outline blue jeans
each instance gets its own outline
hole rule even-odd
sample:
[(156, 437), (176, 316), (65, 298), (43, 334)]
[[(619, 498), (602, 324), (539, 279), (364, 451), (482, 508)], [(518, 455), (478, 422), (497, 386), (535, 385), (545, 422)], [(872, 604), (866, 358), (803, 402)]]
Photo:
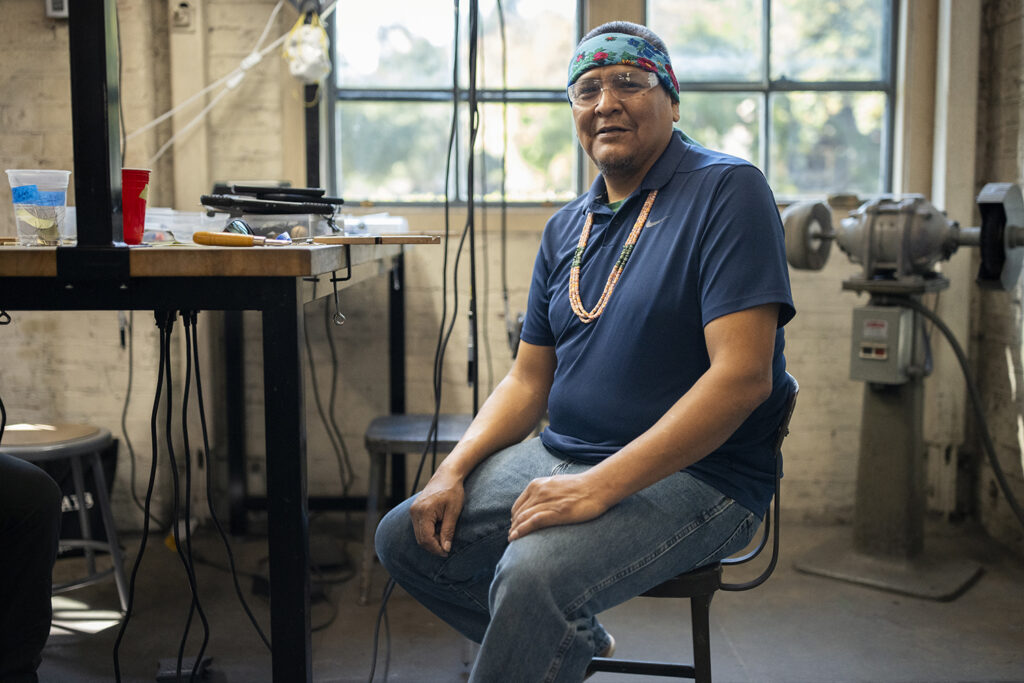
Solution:
[(376, 531), (376, 550), (381, 562), (398, 584), (444, 621), (481, 646), (469, 680), (478, 683), (581, 682), (590, 659), (607, 648), (610, 638), (594, 615), (638, 595), (672, 576), (733, 554), (746, 545), (759, 525), (757, 516), (708, 485), (681, 471), (623, 500), (600, 517), (584, 523), (546, 528), (509, 543), (510, 509), (522, 490), (535, 477), (582, 472), (592, 466), (556, 457), (535, 438), (496, 453), (481, 463), (465, 482), (466, 497), (448, 558), (431, 554), (417, 545), (409, 515), (410, 499), (388, 512)]

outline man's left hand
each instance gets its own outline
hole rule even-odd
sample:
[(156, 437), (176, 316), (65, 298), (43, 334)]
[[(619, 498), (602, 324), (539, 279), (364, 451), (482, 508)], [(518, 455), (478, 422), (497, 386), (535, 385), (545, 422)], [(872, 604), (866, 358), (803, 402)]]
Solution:
[(569, 474), (538, 478), (531, 481), (513, 505), (509, 541), (515, 540), (535, 531), (546, 527), (584, 522), (596, 518), (611, 506), (601, 501), (585, 474)]

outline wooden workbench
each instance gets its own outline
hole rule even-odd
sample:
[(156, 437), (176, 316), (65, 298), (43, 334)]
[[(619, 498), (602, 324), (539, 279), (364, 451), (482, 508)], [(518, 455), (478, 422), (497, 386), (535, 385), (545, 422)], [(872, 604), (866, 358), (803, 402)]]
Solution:
[[(330, 243), (266, 247), (210, 247), (188, 244), (164, 246), (144, 245), (129, 247), (130, 275), (134, 277), (234, 277), (260, 276), (283, 277), (308, 277), (347, 268), (349, 253), (353, 267), (398, 253), (402, 245), (440, 243), (437, 236), (407, 234), (380, 236), (333, 236), (321, 238)], [(0, 243), (0, 277), (57, 277), (57, 247), (24, 247)]]
[[(269, 565), (272, 656), (275, 681), (311, 681), (309, 545), (305, 418), (303, 379), (303, 304), (315, 297), (381, 272), (381, 261), (392, 259), (392, 267), (400, 263), (403, 244), (437, 244), (440, 238), (404, 235), (388, 238), (369, 237), (335, 238), (340, 243), (265, 247), (142, 246), (127, 248), (76, 248), (0, 246), (0, 311), (45, 310), (259, 311), (262, 319), (262, 358), (276, 360), (263, 363)], [(329, 285), (316, 289), (315, 282), (323, 276)], [(107, 276), (102, 264), (112, 263), (112, 272)]]

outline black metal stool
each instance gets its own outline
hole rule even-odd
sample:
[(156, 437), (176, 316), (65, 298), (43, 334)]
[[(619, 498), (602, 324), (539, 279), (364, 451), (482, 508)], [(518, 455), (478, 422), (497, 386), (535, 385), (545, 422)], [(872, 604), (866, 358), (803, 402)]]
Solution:
[[(385, 498), (385, 474), (390, 455), (397, 453), (422, 453), (428, 446), (428, 436), (433, 418), (433, 414), (396, 414), (378, 417), (371, 422), (365, 434), (365, 444), (370, 457), (370, 474), (368, 486), (360, 587), (360, 604), (367, 604), (374, 556), (373, 538), (381, 515), (381, 503)], [(437, 452), (446, 454), (451, 451), (462, 436), (472, 420), (472, 414), (442, 414), (438, 416), (437, 435)]]
[[(123, 570), (123, 558), (112, 516), (100, 453), (110, 446), (113, 440), (109, 430), (81, 424), (27, 425), (9, 425), (5, 431), (0, 452), (37, 464), (49, 461), (68, 460), (71, 466), (82, 539), (60, 539), (59, 552), (71, 549), (82, 549), (86, 558), (87, 574), (76, 580), (53, 586), (52, 592), (56, 594), (98, 582), (113, 573), (122, 610), (127, 611), (127, 584)], [(83, 470), (83, 459), (91, 465), (94, 481), (94, 503), (99, 509), (106, 536), (106, 542), (94, 540), (89, 519)], [(96, 551), (109, 552), (112, 565), (110, 569), (96, 570)]]
[[(756, 548), (743, 556), (727, 559), (686, 572), (664, 582), (642, 594), (646, 597), (686, 598), (690, 599), (693, 658), (694, 665), (594, 657), (586, 673), (605, 672), (693, 679), (698, 683), (711, 683), (710, 624), (710, 603), (717, 590), (740, 591), (755, 588), (766, 581), (776, 566), (779, 553), (779, 507), (782, 466), (781, 445), (789, 430), (789, 424), (800, 388), (794, 377), (787, 375), (789, 386), (788, 399), (777, 434), (775, 447), (776, 465), (775, 493), (770, 516), (765, 515), (763, 535)], [(767, 567), (758, 577), (743, 583), (723, 583), (723, 566), (741, 564), (756, 558), (767, 545), (768, 537), (772, 537), (772, 554)]]

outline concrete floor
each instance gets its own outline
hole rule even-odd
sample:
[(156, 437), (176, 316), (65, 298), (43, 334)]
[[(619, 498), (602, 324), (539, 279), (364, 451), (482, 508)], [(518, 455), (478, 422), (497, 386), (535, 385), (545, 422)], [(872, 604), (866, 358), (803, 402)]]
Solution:
[[(782, 562), (767, 584), (749, 593), (719, 593), (712, 606), (712, 652), (716, 682), (842, 683), (865, 682), (1024, 682), (1024, 561), (1005, 552), (972, 528), (930, 527), (927, 547), (981, 563), (985, 574), (958, 599), (942, 602), (909, 597), (795, 571), (794, 563), (825, 543), (849, 533), (845, 528), (801, 525), (783, 521)], [(312, 613), (314, 680), (329, 683), (369, 680), (378, 604), (357, 605), (358, 582), (341, 560), (346, 554), (356, 566), (361, 546), (352, 540), (344, 553), (338, 538), (358, 526), (358, 518), (346, 527), (339, 517), (321, 516), (311, 522), (314, 556), (327, 559), (320, 583), (327, 598), (316, 600)], [(187, 584), (177, 554), (156, 539), (147, 549), (136, 583), (133, 613), (119, 648), (121, 681), (155, 681), (158, 659), (175, 659), (189, 606)], [(44, 683), (114, 681), (112, 649), (118, 632), (116, 591), (111, 580), (55, 597), (55, 622), (39, 675)], [(199, 595), (211, 626), (208, 681), (270, 682), (270, 656), (239, 605), (218, 536), (201, 527), (194, 540)], [(473, 648), (399, 590), (389, 601), (390, 658), (387, 681), (427, 683), (466, 680)], [(617, 656), (675, 661), (689, 660), (688, 604), (679, 600), (637, 599), (606, 612), (601, 620), (618, 641)], [(268, 601), (252, 591), (266, 567), (266, 546), (258, 537), (232, 540), (244, 595), (264, 630), (268, 629)], [(597, 674), (589, 682), (668, 680)], [(382, 634), (375, 681), (385, 681), (385, 639)], [(196, 655), (202, 631), (197, 619), (185, 654)], [(138, 538), (125, 538), (128, 571), (135, 560)], [(71, 573), (79, 559), (59, 560), (56, 577)], [(386, 578), (378, 566), (373, 581), (376, 604)]]

